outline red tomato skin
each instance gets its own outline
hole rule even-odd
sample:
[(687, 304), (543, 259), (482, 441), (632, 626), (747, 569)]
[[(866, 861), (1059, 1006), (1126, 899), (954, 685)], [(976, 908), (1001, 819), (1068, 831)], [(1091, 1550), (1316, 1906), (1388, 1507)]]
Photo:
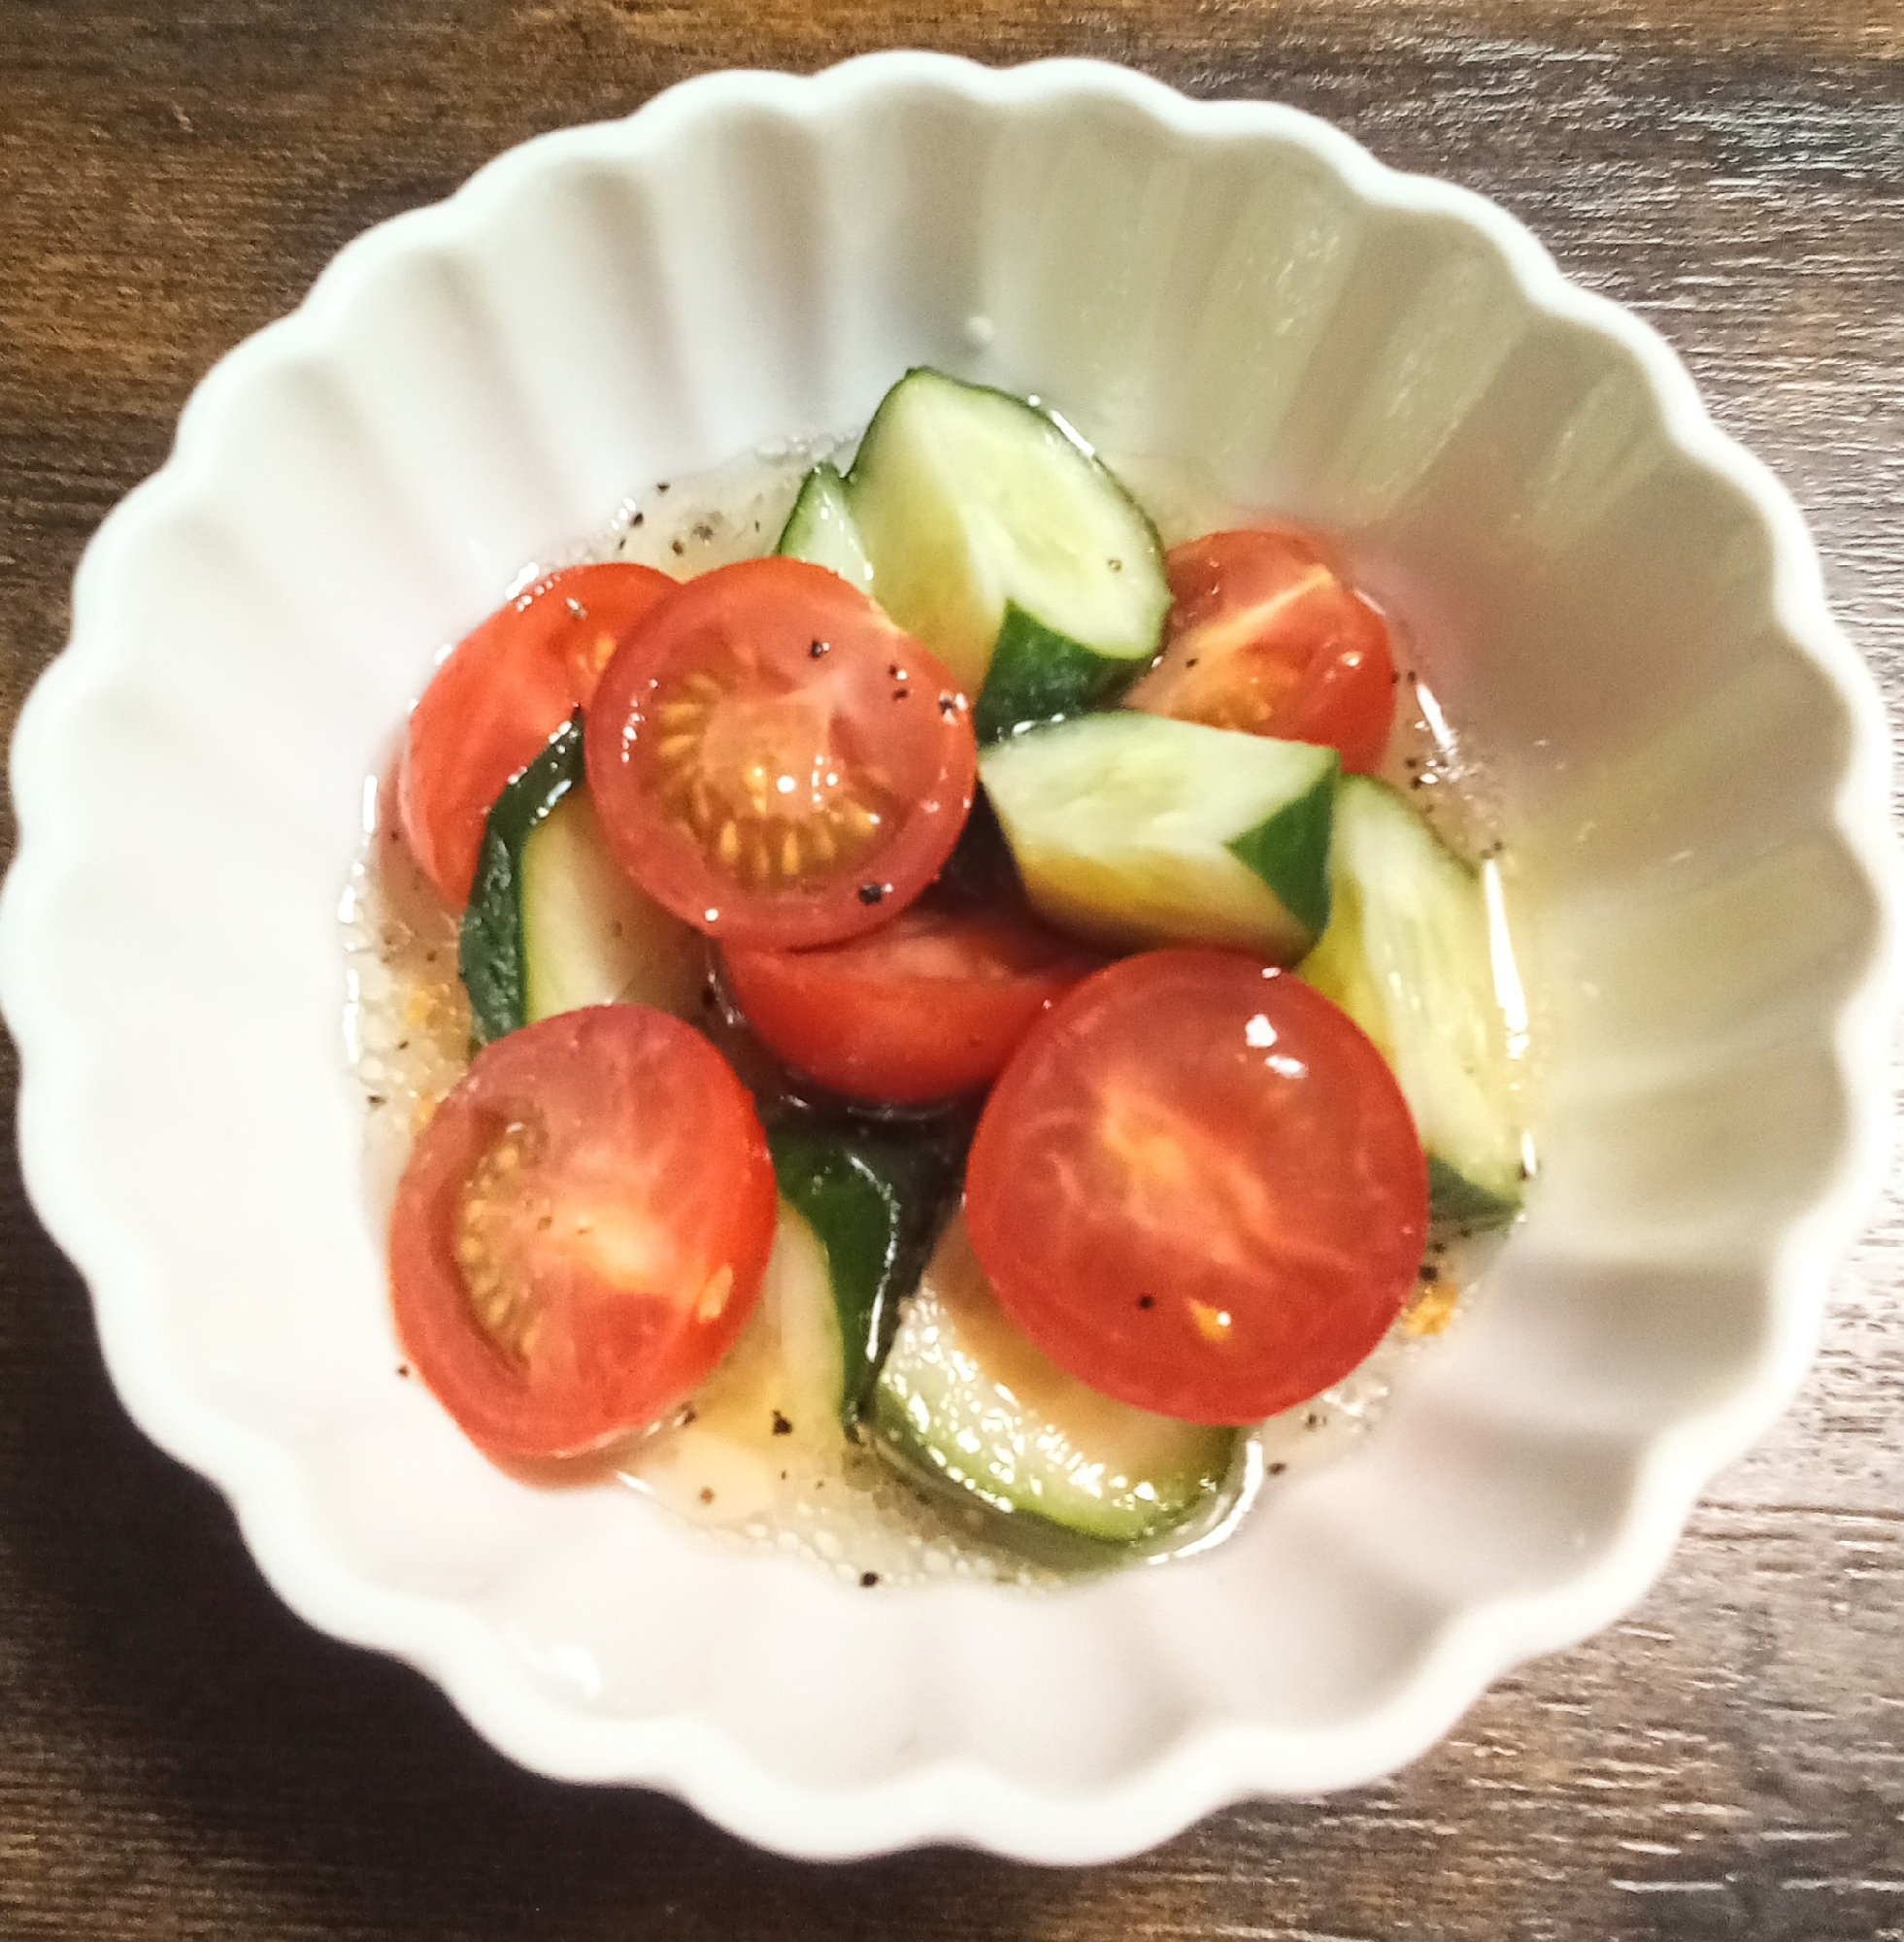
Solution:
[(1126, 697), (1127, 706), (1182, 720), (1339, 749), (1346, 772), (1371, 772), (1381, 765), (1392, 723), (1396, 676), (1386, 624), (1379, 611), (1345, 582), (1311, 537), (1287, 528), (1254, 528), (1207, 535), (1170, 550), (1165, 562), (1173, 596), (1162, 656)]
[[(487, 1045), (422, 1129), (397, 1190), (388, 1247), (397, 1333), (417, 1373), (474, 1443), (499, 1460), (578, 1456), (661, 1420), (698, 1387), (738, 1336), (756, 1302), (776, 1226), (777, 1195), (770, 1155), (753, 1103), (721, 1056), (686, 1024), (645, 1007), (617, 1005), (571, 1011)], [(537, 1128), (548, 1159), (516, 1232), (533, 1256), (528, 1304), (540, 1321), (533, 1348), (510, 1355), (481, 1321), (455, 1248), (470, 1177), (513, 1126)], [(605, 1276), (568, 1214), (602, 1209), (658, 1163), (651, 1222), (671, 1221), (669, 1272), (638, 1289)], [(540, 1240), (545, 1213), (553, 1239)]]
[(1052, 1359), (1106, 1395), (1156, 1413), (1214, 1425), (1252, 1423), (1311, 1397), (1348, 1374), (1379, 1343), (1416, 1286), (1427, 1229), (1427, 1167), (1408, 1108), (1381, 1055), (1345, 1014), (1295, 979), (1236, 953), (1172, 949), (1121, 959), (1082, 983), (1028, 1033), (985, 1104), (967, 1163), (966, 1217), (974, 1247), (1008, 1314)]
[(398, 773), (397, 809), (407, 843), (448, 908), (460, 911), (469, 897), (489, 809), (510, 780), (527, 766), (577, 709), (585, 707), (619, 640), (679, 584), (656, 570), (624, 561), (558, 570), (538, 580), (468, 634), (439, 667), (409, 718)]
[[(944, 666), (844, 579), (810, 563), (770, 556), (716, 569), (685, 584), (622, 646), (605, 673), (585, 726), (585, 755), (591, 796), (610, 847), (629, 875), (666, 909), (723, 942), (794, 950), (837, 942), (883, 924), (928, 887), (955, 845), (977, 788), (977, 754), (968, 701)], [(877, 791), (882, 830), (871, 846), (785, 881), (752, 883), (715, 861), (716, 823), (736, 820), (720, 809), (701, 835), (670, 802), (669, 749), (680, 731), (662, 716), (691, 702), (686, 686), (724, 658), (757, 679), (745, 692), (722, 687), (696, 744), (769, 749), (781, 781), (800, 787), (763, 795), (773, 815), (795, 816), (836, 784)], [(748, 743), (749, 721), (795, 718), (799, 754), (778, 742)], [(771, 859), (780, 854), (777, 834), (761, 852)], [(722, 786), (740, 788), (730, 770), (721, 770)]]
[(721, 959), (727, 987), (757, 1035), (793, 1069), (849, 1097), (896, 1104), (923, 1104), (976, 1090), (995, 1078), (1024, 1035), (1052, 1004), (1102, 961), (1011, 909), (944, 908), (928, 898), (873, 931), (842, 944), (805, 952), (779, 952), (728, 945)]

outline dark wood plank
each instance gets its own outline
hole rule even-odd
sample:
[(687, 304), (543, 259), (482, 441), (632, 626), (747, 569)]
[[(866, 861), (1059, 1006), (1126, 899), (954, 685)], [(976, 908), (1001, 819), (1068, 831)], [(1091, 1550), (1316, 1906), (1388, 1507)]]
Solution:
[[(1443, 1748), (1398, 1780), (1329, 1801), (1239, 1808), (1130, 1865), (1067, 1876), (943, 1852), (827, 1871), (755, 1856), (667, 1801), (544, 1785), (489, 1755), (414, 1675), (310, 1635), (263, 1590), (216, 1496), (143, 1444), (105, 1386), (81, 1288), (32, 1221), (12, 1166), (0, 1178), (0, 1932), (8, 1936), (723, 1937), (1904, 1937), (1904, 1206), (1894, 1189), (1839, 1291), (1819, 1366), (1787, 1423), (1718, 1485), (1666, 1580), (1629, 1624), (1504, 1683)], [(1686, 355), (1720, 419), (1780, 469), (1815, 523), (1841, 614), (1898, 707), (1904, 699), (1904, 26), (1895, 0), (1123, 0), (1123, 4), (638, 4), (638, 0), (0, 0), (0, 717), (7, 723), (63, 634), (67, 583), (84, 539), (117, 495), (159, 461), (185, 393), (219, 352), (294, 302), (331, 251), (369, 221), (443, 193), (492, 152), (539, 129), (623, 111), (685, 73), (734, 63), (809, 68), (874, 45), (923, 44), (1001, 61), (1065, 50), (1127, 59), (1198, 93), (1276, 95), (1333, 117), (1389, 160), (1471, 183), (1524, 216), (1573, 273), (1648, 314)]]

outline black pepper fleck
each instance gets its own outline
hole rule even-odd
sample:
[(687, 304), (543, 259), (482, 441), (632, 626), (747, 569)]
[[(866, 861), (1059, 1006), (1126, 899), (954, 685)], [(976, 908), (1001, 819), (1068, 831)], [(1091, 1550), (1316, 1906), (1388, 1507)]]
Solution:
[(399, 1363), (396, 1372), (399, 1378), (410, 1379), (413, 1373), (411, 1366), (407, 1363)]
[(1148, 1294), (1138, 1296), (1136, 1305), (1141, 1310), (1152, 1310), (1155, 1305), (1154, 1297)]
[(869, 1570), (860, 1574), (859, 1582), (861, 1589), (870, 1589), (875, 1587), (880, 1583), (880, 1578), (877, 1572)]
[(1124, 563), (1119, 558), (1113, 557), (1108, 560), (1108, 566), (1112, 572), (1121, 572)]
[(957, 713), (958, 705), (957, 696), (951, 694), (940, 694), (938, 705), (942, 714), (950, 718)]
[(822, 639), (816, 639), (812, 641), (809, 652), (811, 656), (816, 659), (822, 657), (830, 651), (830, 643)]
[(883, 901), (885, 891), (885, 887), (876, 883), (868, 883), (859, 887), (857, 894), (863, 905), (876, 905)]
[(693, 534), (695, 538), (703, 542), (709, 542), (713, 539), (715, 530), (713, 524), (707, 521), (696, 522), (693, 528)]
[(1312, 1429), (1321, 1427), (1324, 1419), (1319, 1413), (1312, 1411), (1305, 1416), (1305, 1427)]
[(657, 492), (665, 494), (671, 489), (671, 486), (670, 482), (659, 482), (656, 486)]
[(677, 555), (684, 555), (686, 549), (683, 540), (677, 538), (671, 542), (672, 552)]
[(1278, 1476), (1284, 1474), (1287, 1466), (1284, 1461), (1271, 1462), (1267, 1467), (1267, 1476)]
[(384, 1107), (387, 1102), (385, 1095), (371, 1094), (367, 1096), (369, 1106), (374, 1109)]
[(630, 521), (631, 528), (639, 527), (645, 523), (645, 514), (639, 510), (634, 513)]
[(716, 1494), (712, 1487), (703, 1487), (699, 1492), (699, 1500), (703, 1505), (712, 1505), (716, 1499)]
[(772, 1416), (772, 1433), (776, 1436), (785, 1436), (792, 1433), (794, 1425), (780, 1410), (775, 1409)]
[(909, 691), (904, 686), (894, 689), (893, 698), (896, 702), (907, 698)]
[(1424, 1261), (1418, 1271), (1418, 1278), (1424, 1283), (1433, 1283), (1438, 1277), (1438, 1272), (1434, 1264)]
[(1186, 659), (1185, 665), (1186, 669), (1195, 667), (1199, 664), (1200, 656), (1190, 656)]

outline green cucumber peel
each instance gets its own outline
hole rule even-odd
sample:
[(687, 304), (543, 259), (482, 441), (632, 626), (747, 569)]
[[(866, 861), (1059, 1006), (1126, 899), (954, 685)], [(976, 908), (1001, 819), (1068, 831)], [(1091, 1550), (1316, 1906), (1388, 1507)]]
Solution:
[(473, 1044), (477, 1049), (520, 1028), (527, 1022), (527, 955), (521, 917), (522, 856), (528, 837), (584, 778), (584, 742), (580, 712), (555, 734), (537, 757), (506, 786), (487, 818), (474, 883), (459, 935), (458, 969), (471, 1004)]
[(769, 1140), (780, 1192), (809, 1222), (826, 1256), (843, 1349), (844, 1368), (840, 1415), (848, 1434), (855, 1434), (897, 1324), (901, 1302), (917, 1284), (936, 1239), (938, 1226), (957, 1182), (961, 1155), (946, 1143), (799, 1124), (783, 1124), (770, 1131)]
[(1225, 848), (1267, 886), (1289, 913), (1318, 939), (1328, 924), (1331, 902), (1329, 860), (1336, 790), (1340, 773), (1339, 755), (1308, 793), (1283, 807), (1264, 821), (1229, 842)]
[(982, 746), (1111, 704), (1151, 663), (1150, 659), (1129, 660), (1104, 655), (1047, 626), (1016, 604), (1009, 602), (974, 715), (975, 735)]
[(1431, 1222), (1436, 1225), (1477, 1229), (1499, 1227), (1513, 1222), (1520, 1210), (1518, 1201), (1506, 1199), (1472, 1181), (1438, 1156), (1430, 1153), (1427, 1163)]

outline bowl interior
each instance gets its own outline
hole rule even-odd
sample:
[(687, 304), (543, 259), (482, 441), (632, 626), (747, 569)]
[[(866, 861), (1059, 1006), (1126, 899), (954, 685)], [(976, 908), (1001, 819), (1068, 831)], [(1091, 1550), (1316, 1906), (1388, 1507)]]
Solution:
[[(1526, 239), (1455, 193), (1387, 176), (1341, 139), (1281, 110), (1202, 111), (1115, 76), (1002, 77), (917, 61), (813, 82), (713, 82), (505, 159), (455, 201), (353, 245), (301, 313), (228, 359), (192, 404), (173, 466), (113, 521), (81, 577), (72, 653), (30, 712), (16, 759), (29, 861), (8, 895), (8, 1005), (27, 1057), (27, 1164), (44, 1212), (91, 1281), (115, 1375), (149, 1429), (231, 1490), (266, 1569), (317, 1623), (418, 1657), (510, 1752), (557, 1771), (666, 1779), (760, 1838), (819, 1849), (943, 1832), (1056, 1854), (1133, 1844), (1241, 1786), (1306, 1788), (1368, 1776), (1418, 1748), (1508, 1658), (1601, 1623), (1662, 1558), (1692, 1489), (1794, 1375), (1821, 1270), (1789, 1255), (1806, 1220), (1841, 1190), (1856, 1111), (1838, 1048), (1847, 1003), (1871, 981), (1884, 927), (1872, 875), (1840, 822), (1858, 719), (1810, 613), (1817, 591), (1755, 496), (1686, 432), (1693, 408), (1664, 357), (1561, 286)], [(343, 1051), (338, 899), (360, 840), (363, 794), (435, 653), (494, 605), (521, 569), (599, 528), (630, 492), (789, 435), (848, 431), (918, 362), (1043, 395), (1107, 451), (1190, 462), (1219, 493), (1340, 534), (1502, 801), (1516, 926), (1544, 1054), (1539, 1190), (1472, 1315), (1414, 1375), (1360, 1454), (1280, 1496), (1211, 1555), (1035, 1599), (953, 1581), (865, 1598), (796, 1562), (714, 1551), (625, 1491), (528, 1490), (487, 1467), (397, 1367)], [(858, 1801), (857, 1836), (810, 1804)]]

